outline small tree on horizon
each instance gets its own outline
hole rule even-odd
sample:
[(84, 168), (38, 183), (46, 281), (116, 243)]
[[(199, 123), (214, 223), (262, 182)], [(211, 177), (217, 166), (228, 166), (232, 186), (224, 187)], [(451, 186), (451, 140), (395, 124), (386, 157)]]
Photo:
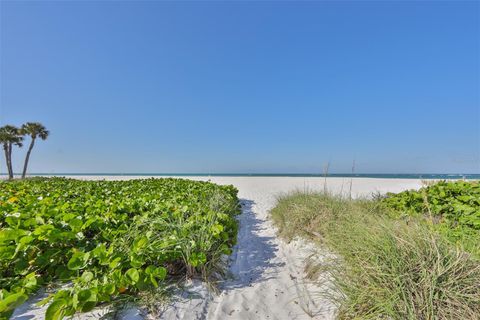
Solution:
[(14, 177), (12, 161), (12, 153), (13, 145), (20, 147), (22, 147), (23, 136), (22, 135), (19, 128), (12, 125), (6, 125), (0, 128), (0, 142), (3, 146), (6, 162), (8, 175), (9, 179), (13, 179)]
[(26, 177), (27, 169), (30, 156), (32, 150), (34, 146), (36, 139), (39, 138), (42, 140), (46, 140), (49, 136), (49, 132), (41, 123), (35, 122), (28, 122), (23, 124), (20, 130), (21, 134), (25, 135), (30, 136), (31, 140), (29, 147), (26, 154), (24, 165), (22, 173), (22, 179)]

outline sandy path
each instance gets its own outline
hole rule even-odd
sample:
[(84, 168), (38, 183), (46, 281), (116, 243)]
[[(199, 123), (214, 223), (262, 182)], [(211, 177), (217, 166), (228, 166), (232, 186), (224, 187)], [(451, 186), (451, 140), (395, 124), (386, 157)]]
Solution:
[[(177, 301), (161, 316), (165, 319), (321, 319), (334, 319), (334, 309), (332, 304), (318, 296), (319, 288), (309, 283), (303, 278), (304, 260), (316, 248), (301, 241), (295, 241), (288, 244), (276, 237), (275, 229), (268, 217), (269, 211), (275, 206), (278, 195), (297, 190), (323, 190), (324, 178), (305, 178), (213, 177), (210, 181), (221, 184), (234, 184), (239, 190), (239, 196), (242, 202), (242, 213), (239, 217), (240, 227), (237, 244), (231, 257), (230, 271), (232, 277), (221, 286), (221, 294), (212, 297), (197, 283), (193, 291), (202, 292), (200, 296), (191, 298), (186, 302)], [(368, 195), (374, 192), (400, 191), (406, 189), (419, 187), (421, 182), (417, 180), (367, 179), (354, 179), (352, 187), (353, 196)], [(336, 193), (349, 190), (350, 179), (328, 178), (327, 183), (328, 189)]]
[(307, 293), (312, 290), (302, 283), (303, 258), (309, 253), (306, 247), (288, 245), (276, 238), (275, 231), (268, 217), (268, 212), (276, 203), (276, 192), (272, 192), (275, 186), (270, 184), (266, 185), (246, 182), (246, 186), (239, 185), (239, 195), (242, 200), (243, 214), (239, 217), (240, 227), (238, 238), (238, 244), (232, 258), (231, 271), (234, 278), (226, 283), (224, 290), (211, 304), (206, 319), (213, 319), (277, 319), (306, 319), (310, 318), (305, 312), (311, 312), (318, 315), (322, 314), (325, 319), (333, 317), (327, 302), (319, 303), (325, 310), (319, 310)]
[[(209, 292), (203, 283), (197, 281), (192, 283), (162, 312), (161, 319), (281, 319), (334, 319), (334, 310), (330, 303), (317, 295), (319, 288), (305, 281), (303, 277), (304, 259), (316, 248), (301, 241), (295, 241), (288, 244), (276, 237), (275, 229), (268, 217), (270, 210), (275, 206), (278, 195), (297, 190), (307, 191), (323, 190), (324, 178), (274, 177), (187, 177), (196, 180), (208, 180), (221, 184), (232, 184), (239, 189), (239, 197), (242, 203), (242, 214), (238, 217), (240, 224), (238, 242), (230, 259), (230, 276), (220, 286), (220, 293), (216, 295)], [(374, 192), (398, 192), (406, 189), (417, 188), (421, 185), (421, 180), (405, 179), (384, 179), (354, 178), (352, 186), (352, 196), (368, 195)], [(44, 308), (39, 308), (27, 303), (17, 310), (13, 319), (43, 319)], [(333, 193), (348, 192), (351, 180), (347, 178), (327, 178), (328, 189)], [(88, 177), (75, 177), (85, 179), (105, 179), (114, 180), (142, 178), (146, 177), (100, 177), (96, 176)], [(119, 318), (128, 319), (140, 319), (139, 313), (131, 312)], [(99, 317), (94, 315), (78, 315), (82, 319)]]

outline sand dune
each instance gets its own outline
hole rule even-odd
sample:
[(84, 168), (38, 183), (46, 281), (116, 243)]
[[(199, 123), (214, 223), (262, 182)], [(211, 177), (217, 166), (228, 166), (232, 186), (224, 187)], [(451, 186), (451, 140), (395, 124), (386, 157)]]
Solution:
[[(165, 307), (160, 319), (311, 319), (334, 319), (335, 309), (332, 304), (318, 295), (320, 289), (304, 279), (303, 271), (305, 258), (318, 249), (300, 240), (286, 243), (276, 237), (275, 230), (268, 216), (270, 209), (274, 207), (278, 196), (295, 190), (308, 191), (324, 190), (324, 178), (275, 177), (187, 177), (196, 180), (208, 180), (221, 184), (233, 184), (238, 188), (242, 206), (242, 214), (238, 217), (240, 224), (237, 244), (232, 255), (229, 259), (229, 276), (220, 286), (219, 294), (212, 293), (199, 281), (194, 281), (187, 285), (186, 290), (175, 297), (171, 304)], [(397, 192), (420, 187), (422, 181), (410, 179), (331, 178), (326, 178), (327, 186), (332, 193), (349, 193), (351, 181), (353, 197), (367, 196), (373, 193)], [(14, 319), (42, 319), (42, 310), (26, 304), (15, 313)], [(103, 179), (114, 180), (142, 178), (146, 177), (94, 176), (75, 177), (85, 179)], [(121, 317), (127, 319), (139, 318), (139, 314), (130, 312)], [(79, 318), (87, 318), (80, 315)]]
[[(221, 184), (234, 184), (239, 190), (239, 196), (242, 200), (243, 214), (239, 217), (240, 227), (237, 245), (231, 259), (230, 270), (233, 277), (224, 283), (220, 294), (196, 303), (203, 310), (200, 314), (196, 308), (179, 310), (174, 303), (163, 315), (164, 319), (196, 318), (201, 319), (312, 319), (333, 319), (335, 310), (331, 303), (319, 296), (320, 288), (305, 281), (303, 272), (305, 259), (316, 248), (299, 240), (287, 244), (276, 237), (274, 228), (268, 217), (269, 210), (274, 207), (278, 196), (295, 190), (308, 191), (324, 190), (324, 178), (230, 177), (212, 177), (210, 181)], [(421, 184), (420, 180), (368, 179), (327, 178), (327, 189), (334, 193), (348, 193), (352, 181), (352, 196), (367, 196), (376, 192), (395, 192), (412, 188), (418, 188)]]

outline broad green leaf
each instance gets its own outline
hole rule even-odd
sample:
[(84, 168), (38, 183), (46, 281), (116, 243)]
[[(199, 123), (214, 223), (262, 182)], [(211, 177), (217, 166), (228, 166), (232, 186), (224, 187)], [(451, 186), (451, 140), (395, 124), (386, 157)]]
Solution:
[(72, 255), (72, 256), (68, 262), (67, 267), (71, 270), (79, 270), (85, 267), (89, 257), (88, 253), (81, 252), (77, 252)]
[(116, 258), (110, 262), (109, 266), (112, 270), (113, 269), (120, 265), (121, 259), (122, 258), (118, 257)]
[(60, 299), (52, 302), (47, 309), (45, 315), (45, 320), (62, 320), (65, 314), (66, 305), (66, 301), (64, 299)]
[(84, 271), (81, 277), (82, 281), (86, 283), (90, 282), (94, 278), (94, 274), (93, 273), (89, 271), (85, 271), (85, 273)]
[(24, 303), (28, 298), (28, 296), (22, 292), (17, 292), (19, 293), (15, 293), (7, 295), (3, 300), (0, 300), (0, 313), (6, 312), (14, 309)]
[(89, 289), (84, 289), (80, 291), (77, 293), (79, 303), (83, 303), (89, 301), (96, 301), (96, 294), (93, 290)]
[(134, 268), (130, 268), (125, 274), (126, 277), (130, 284), (136, 284), (139, 280), (139, 272)]
[(106, 294), (112, 295), (114, 294), (116, 289), (114, 284), (107, 284), (103, 286), (103, 289)]
[(37, 285), (37, 280), (35, 272), (31, 272), (33, 273), (28, 274), (25, 278), (23, 282), (23, 287), (27, 289), (32, 289), (36, 287)]
[(133, 249), (135, 252), (143, 250), (147, 246), (148, 242), (149, 241), (147, 237), (143, 236), (135, 240), (133, 245)]
[(167, 269), (163, 267), (157, 267), (155, 271), (155, 277), (159, 279), (164, 280), (166, 277), (167, 273)]

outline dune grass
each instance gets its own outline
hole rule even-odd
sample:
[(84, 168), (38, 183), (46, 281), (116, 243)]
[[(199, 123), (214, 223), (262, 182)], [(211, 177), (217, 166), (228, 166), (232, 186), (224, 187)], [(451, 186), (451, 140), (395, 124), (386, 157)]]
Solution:
[(280, 235), (287, 239), (300, 236), (310, 239), (327, 248), (336, 257), (326, 262), (309, 263), (307, 273), (314, 281), (321, 274), (329, 276), (335, 289), (325, 293), (338, 304), (338, 319), (480, 319), (480, 263), (478, 259), (458, 246), (452, 244), (419, 220), (411, 219), (407, 221), (393, 218), (386, 211), (385, 207), (378, 201), (361, 199), (351, 200), (324, 194), (295, 193), (280, 198), (276, 207), (271, 212), (272, 218), (278, 227)]

